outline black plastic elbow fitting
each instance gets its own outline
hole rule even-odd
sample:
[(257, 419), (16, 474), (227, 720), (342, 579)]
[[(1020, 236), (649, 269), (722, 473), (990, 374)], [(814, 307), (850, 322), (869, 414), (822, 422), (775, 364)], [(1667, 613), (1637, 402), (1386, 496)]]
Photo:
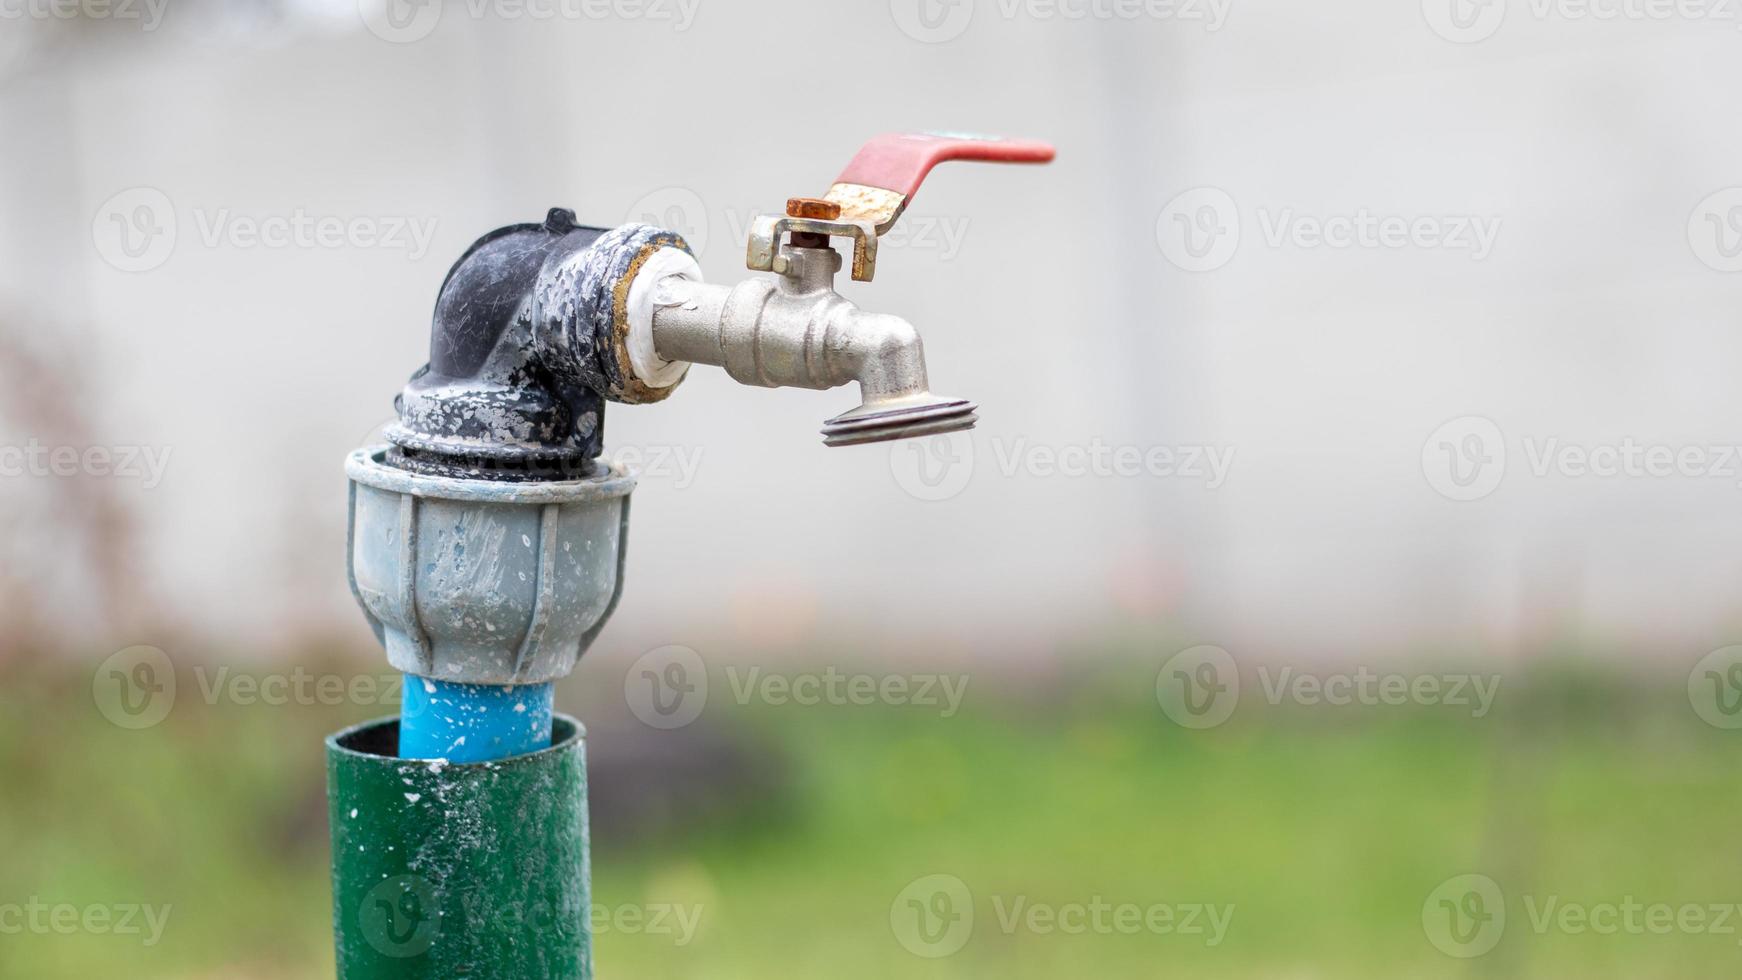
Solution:
[(432, 323), (429, 358), (394, 401), (400, 418), (385, 434), (394, 447), (387, 461), (406, 469), (436, 475), (508, 480), (582, 479), (593, 474), (602, 451), (604, 401), (645, 402), (661, 400), (677, 386), (652, 390), (634, 377), (625, 348), (627, 290), (642, 262), (660, 247), (689, 248), (677, 234), (635, 223), (608, 229), (578, 225), (572, 211), (554, 207), (543, 223), (507, 226), (478, 239), (453, 266), (440, 289)]

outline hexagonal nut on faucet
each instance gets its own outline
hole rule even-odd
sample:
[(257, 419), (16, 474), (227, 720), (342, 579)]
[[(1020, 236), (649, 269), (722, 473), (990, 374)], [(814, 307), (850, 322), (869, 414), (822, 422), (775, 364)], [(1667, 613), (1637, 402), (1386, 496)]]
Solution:
[(620, 594), (632, 475), (619, 467), (579, 480), (520, 483), (417, 474), (385, 463), (386, 446), (356, 450), (346, 462), (351, 488), (348, 564), (353, 591), (396, 670), (459, 683), (508, 685), (549, 682), (567, 675), (610, 615)]

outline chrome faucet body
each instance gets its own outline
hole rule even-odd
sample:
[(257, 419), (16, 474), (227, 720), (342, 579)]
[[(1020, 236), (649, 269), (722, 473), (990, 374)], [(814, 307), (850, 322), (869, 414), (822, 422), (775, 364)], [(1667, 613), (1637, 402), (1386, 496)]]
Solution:
[(922, 339), (912, 324), (897, 316), (864, 311), (834, 290), (834, 279), (842, 266), (841, 256), (831, 247), (786, 245), (781, 250), (783, 272), (771, 278), (751, 278), (732, 287), (702, 282), (693, 261), (683, 254), (666, 255), (644, 267), (643, 275), (655, 275), (646, 303), (633, 293), (630, 304), (630, 351), (652, 349), (655, 362), (634, 361), (639, 379), (655, 388), (661, 380), (680, 379), (690, 363), (719, 366), (740, 383), (757, 386), (828, 389), (856, 381), (860, 386), (862, 405), (824, 424), (826, 445), (848, 445), (966, 429), (975, 423), (974, 405), (962, 399), (941, 397), (930, 393)]

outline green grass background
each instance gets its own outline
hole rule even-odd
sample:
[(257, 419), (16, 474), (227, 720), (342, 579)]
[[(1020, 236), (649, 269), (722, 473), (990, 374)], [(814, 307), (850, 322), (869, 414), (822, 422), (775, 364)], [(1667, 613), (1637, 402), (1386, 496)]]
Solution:
[[(1742, 903), (1738, 749), (1742, 736), (1704, 725), (1673, 678), (1553, 664), (1507, 671), (1495, 712), (1482, 720), (1448, 707), (1275, 708), (1249, 696), (1224, 727), (1196, 733), (1172, 725), (1154, 702), (1155, 659), (1108, 655), (1092, 669), (1015, 684), (976, 671), (964, 711), (952, 719), (918, 708), (718, 707), (724, 726), (779, 749), (790, 782), (778, 813), (691, 828), (595, 852), (595, 901), (701, 905), (701, 929), (687, 946), (668, 935), (600, 934), (595, 947), (600, 977), (747, 980), (781, 976), (852, 978), (1367, 978), (1536, 977), (1715, 978), (1742, 975), (1739, 935), (1538, 935), (1521, 905), (1525, 895), (1576, 902)], [(103, 722), (80, 672), (12, 671), (0, 689), (0, 901), (171, 904), (172, 914), (161, 945), (118, 936), (0, 935), (0, 978), (106, 977), (295, 980), (332, 976), (321, 738), (377, 709), (182, 705), (159, 727), (134, 733)], [(993, 901), (1233, 904), (1233, 926), (1218, 947), (1187, 936), (1042, 934), (1001, 928)], [(1425, 939), (1421, 904), (1441, 880), (1476, 871), (1502, 883), (1511, 918), (1494, 952), (1469, 962), (1445, 956)], [(975, 895), (974, 936), (956, 955), (920, 959), (894, 939), (890, 903), (916, 877), (955, 874)], [(564, 687), (584, 719), (587, 690), (608, 691), (622, 675), (586, 668)]]

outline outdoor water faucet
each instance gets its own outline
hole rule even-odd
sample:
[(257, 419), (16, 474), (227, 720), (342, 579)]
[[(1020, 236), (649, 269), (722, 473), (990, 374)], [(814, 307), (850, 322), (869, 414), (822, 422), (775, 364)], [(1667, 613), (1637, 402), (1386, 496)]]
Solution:
[(823, 429), (826, 445), (839, 446), (927, 435), (973, 427), (976, 407), (967, 400), (934, 395), (930, 390), (919, 331), (901, 317), (865, 312), (833, 290), (842, 262), (830, 239), (852, 239), (852, 279), (869, 282), (875, 276), (878, 237), (891, 229), (929, 171), (939, 162), (955, 159), (1044, 163), (1054, 156), (1049, 144), (937, 135), (885, 135), (866, 143), (823, 198), (789, 198), (784, 215), (761, 215), (751, 224), (746, 261), (751, 270), (776, 272), (776, 279), (754, 278), (730, 287), (703, 283), (699, 267), (685, 250), (671, 247), (653, 255), (630, 288), (627, 352), (633, 374), (654, 389), (667, 389), (681, 380), (690, 362), (721, 366), (738, 382), (751, 385), (827, 389), (853, 381), (860, 383), (862, 405), (827, 421)]

